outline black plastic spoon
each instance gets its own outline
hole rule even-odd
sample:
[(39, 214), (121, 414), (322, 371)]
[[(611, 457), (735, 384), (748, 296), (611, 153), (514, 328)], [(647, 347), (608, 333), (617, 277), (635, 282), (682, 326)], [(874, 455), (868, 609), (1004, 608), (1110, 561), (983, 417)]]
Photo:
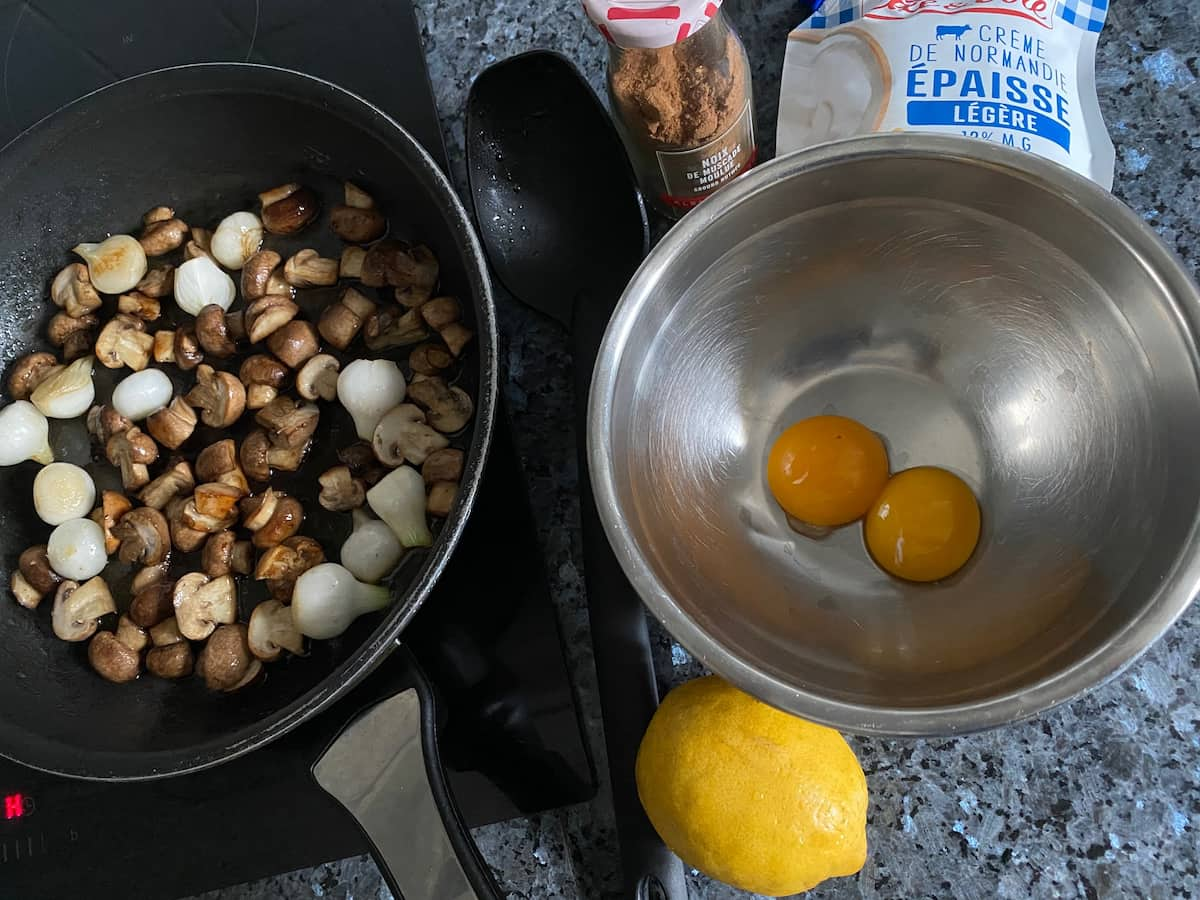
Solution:
[(640, 806), (633, 775), (639, 741), (659, 702), (642, 602), (624, 576), (602, 530), (591, 491), (585, 447), (587, 402), (592, 372), (607, 323), (624, 288), (648, 250), (649, 234), (645, 209), (624, 150), (607, 113), (585, 81), (564, 57), (541, 50), (506, 59), (484, 71), (473, 84), (467, 103), (467, 162), (476, 216), (491, 264), (503, 285), (521, 301), (563, 323), (572, 335), (585, 580), (616, 818), (626, 884), (637, 898), (687, 898), (682, 863), (661, 843)]

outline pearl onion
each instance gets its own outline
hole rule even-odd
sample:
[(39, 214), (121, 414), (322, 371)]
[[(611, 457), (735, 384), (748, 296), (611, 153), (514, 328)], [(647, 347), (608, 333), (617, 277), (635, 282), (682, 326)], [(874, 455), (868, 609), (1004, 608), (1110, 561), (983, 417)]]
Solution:
[(105, 552), (103, 529), (91, 519), (77, 518), (62, 523), (53, 530), (47, 543), (47, 556), (51, 568), (62, 577), (81, 582), (100, 574), (107, 564), (107, 556)]
[(33, 479), (33, 497), (35, 510), (40, 518), (48, 524), (57, 526), (69, 520), (86, 517), (95, 504), (96, 490), (93, 480), (85, 470), (73, 464), (62, 462), (55, 462), (43, 467)]
[(168, 405), (172, 398), (173, 386), (169, 377), (159, 369), (145, 369), (125, 377), (114, 389), (112, 395), (112, 407), (119, 413), (132, 421), (140, 421)]

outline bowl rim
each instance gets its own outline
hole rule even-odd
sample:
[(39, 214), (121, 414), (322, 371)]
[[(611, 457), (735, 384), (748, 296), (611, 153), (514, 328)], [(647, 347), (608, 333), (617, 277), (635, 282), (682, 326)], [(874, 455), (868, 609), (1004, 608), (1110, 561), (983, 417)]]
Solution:
[(835, 165), (879, 157), (905, 156), (938, 159), (999, 170), (1058, 196), (1101, 224), (1126, 244), (1171, 300), (1173, 322), (1188, 338), (1193, 367), (1200, 382), (1197, 336), (1200, 332), (1200, 291), (1177, 256), (1133, 210), (1097, 184), (1055, 162), (1013, 148), (964, 137), (924, 133), (887, 133), (855, 137), (819, 145), (774, 159), (744, 174), (684, 217), (648, 255), (627, 286), (610, 321), (595, 365), (587, 417), (588, 468), (595, 500), (607, 536), (628, 579), (652, 613), (689, 652), (711, 670), (752, 695), (780, 709), (841, 730), (862, 735), (924, 736), (968, 733), (1025, 720), (1067, 702), (1113, 679), (1139, 658), (1184, 613), (1200, 587), (1200, 509), (1194, 512), (1184, 547), (1141, 608), (1108, 641), (1085, 656), (1027, 686), (971, 702), (941, 706), (893, 707), (846, 702), (790, 683), (744, 659), (737, 647), (713, 637), (676, 602), (652, 569), (626, 524), (615, 486), (610, 438), (614, 413), (613, 397), (621, 370), (622, 354), (641, 312), (672, 263), (706, 229), (782, 181)]

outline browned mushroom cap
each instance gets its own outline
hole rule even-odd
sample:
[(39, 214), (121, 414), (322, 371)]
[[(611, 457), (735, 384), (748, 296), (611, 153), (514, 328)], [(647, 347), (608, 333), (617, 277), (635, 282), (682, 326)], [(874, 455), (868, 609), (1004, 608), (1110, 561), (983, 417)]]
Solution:
[(323, 549), (319, 543), (311, 537), (295, 535), (266, 550), (259, 559), (253, 575), (256, 580), (294, 580), (309, 569), (325, 561)]
[(370, 350), (380, 350), (418, 343), (428, 337), (429, 332), (417, 308), (403, 313), (399, 307), (386, 307), (378, 310), (366, 320), (364, 330), (364, 342)]
[(339, 275), (339, 260), (321, 257), (315, 249), (307, 248), (299, 251), (287, 260), (284, 266), (284, 277), (289, 284), (297, 288), (332, 285), (336, 283)]
[(120, 542), (118, 557), (123, 563), (155, 566), (165, 559), (170, 549), (170, 539), (168, 523), (162, 513), (151, 507), (145, 506), (126, 513), (113, 528), (113, 534)]
[(274, 250), (262, 249), (249, 258), (243, 266), (240, 279), (242, 296), (248, 302), (259, 299), (268, 293), (267, 286), (272, 274), (278, 269), (282, 262), (282, 257)]
[(248, 644), (252, 653), (261, 660), (270, 662), (278, 659), (284, 649), (301, 656), (304, 652), (304, 639), (295, 626), (290, 608), (275, 598), (259, 604), (252, 612), (248, 628)]
[(105, 553), (110, 556), (117, 551), (120, 544), (120, 538), (114, 533), (113, 529), (117, 522), (128, 512), (132, 509), (132, 504), (125, 496), (116, 491), (104, 490), (102, 494), (101, 506), (92, 511), (90, 518), (102, 527), (104, 534)]
[(101, 631), (93, 637), (88, 648), (88, 659), (94, 670), (108, 681), (115, 683), (127, 683), (136, 679), (140, 671), (140, 654), (124, 644), (111, 632)]
[(188, 323), (176, 329), (173, 336), (173, 360), (178, 367), (186, 371), (196, 368), (202, 363), (204, 356), (203, 351), (196, 336), (194, 323)]
[(187, 403), (201, 410), (200, 417), (204, 424), (216, 428), (224, 428), (233, 424), (242, 414), (245, 408), (246, 398), (245, 388), (239, 380), (230, 373), (216, 370), (206, 364), (202, 364), (198, 367), (196, 384), (186, 396)]
[(265, 406), (278, 395), (278, 391), (286, 381), (289, 369), (273, 357), (263, 354), (256, 354), (246, 359), (240, 367), (239, 377), (247, 389), (247, 406), (251, 409), (259, 409)]
[(337, 302), (330, 305), (322, 312), (318, 327), (320, 334), (331, 344), (339, 349), (344, 350), (359, 332), (366, 321), (376, 310), (376, 304), (353, 288), (345, 288)]
[(241, 624), (222, 625), (213, 633), (197, 659), (196, 671), (204, 678), (208, 689), (230, 692), (240, 689), (253, 681), (262, 672), (262, 664), (250, 653), (246, 626)]
[(153, 334), (154, 342), (152, 348), (152, 355), (155, 362), (162, 363), (171, 363), (175, 362), (174, 348), (175, 330), (159, 330)]
[(144, 227), (148, 227), (153, 224), (171, 219), (175, 217), (175, 212), (174, 208), (165, 205), (161, 205), (149, 209), (143, 216), (142, 222)]
[(116, 635), (117, 640), (136, 653), (140, 653), (150, 645), (150, 637), (146, 630), (138, 626), (126, 615), (121, 615), (118, 620)]
[(235, 622), (237, 614), (237, 601), (236, 588), (233, 578), (227, 575), (212, 579), (202, 573), (197, 572), (184, 575), (176, 582), (173, 594), (175, 615), (181, 634), (191, 640), (203, 640), (213, 633), (217, 625)]
[(90, 343), (95, 330), (99, 325), (98, 317), (90, 314), (76, 318), (63, 313), (54, 314), (47, 327), (47, 339), (53, 346), (63, 347), (77, 335), (81, 335)]
[(456, 322), (443, 327), (439, 332), (448, 349), (457, 359), (474, 336), (474, 332), (460, 322)]
[(289, 495), (277, 493), (269, 489), (263, 494), (243, 500), (243, 525), (254, 534), (253, 540), (254, 546), (262, 549), (274, 546), (295, 535), (303, 521), (303, 509), (299, 501)]
[(118, 296), (118, 311), (147, 322), (157, 320), (161, 314), (161, 306), (158, 300), (135, 290)]
[(201, 563), (203, 571), (212, 578), (229, 574), (248, 574), (253, 570), (254, 562), (252, 544), (248, 541), (240, 541), (232, 530), (225, 530), (212, 534), (206, 542), (202, 552)]
[(429, 515), (440, 518), (445, 518), (450, 514), (458, 488), (458, 482), (439, 481), (431, 484), (427, 500), (426, 509)]
[(184, 525), (189, 528), (207, 534), (215, 533), (235, 525), (239, 514), (237, 500), (240, 495), (234, 488), (219, 484), (199, 485), (195, 495), (185, 503), (180, 513)]
[(349, 468), (353, 476), (362, 480), (368, 485), (373, 485), (387, 475), (389, 470), (381, 464), (374, 454), (374, 449), (370, 443), (363, 441), (359, 441), (337, 451), (338, 459)]
[(429, 327), (437, 331), (461, 319), (461, 306), (456, 298), (448, 296), (442, 296), (430, 300), (419, 308), (422, 316)]
[(146, 421), (146, 428), (156, 441), (172, 450), (177, 449), (190, 438), (197, 425), (197, 417), (195, 412), (182, 397), (176, 396), (168, 406), (152, 414)]
[(361, 507), (365, 501), (366, 485), (364, 481), (353, 477), (348, 466), (342, 465), (330, 468), (318, 478), (320, 486), (319, 502), (322, 507), (331, 511), (344, 511)]
[(143, 628), (153, 628), (162, 622), (174, 616), (173, 596), (174, 590), (174, 582), (163, 578), (137, 590), (133, 595), (130, 605), (128, 615), (135, 624)]
[(319, 340), (315, 327), (307, 321), (292, 320), (267, 338), (267, 346), (276, 357), (291, 369), (297, 369), (319, 352)]
[(187, 238), (189, 230), (187, 224), (177, 218), (168, 218), (148, 223), (138, 240), (147, 256), (152, 257), (160, 256), (170, 252), (182, 246)]
[(127, 430), (133, 426), (132, 421), (116, 412), (111, 406), (92, 406), (87, 415), (86, 426), (88, 431), (101, 447), (105, 447), (112, 436)]
[(304, 447), (311, 439), (318, 424), (320, 412), (316, 404), (308, 402), (298, 402), (287, 395), (279, 396), (256, 414), (255, 421), (267, 430), (272, 444), (278, 448), (293, 450)]
[(339, 277), (343, 279), (361, 277), (362, 264), (366, 254), (365, 248), (351, 245), (343, 248), (339, 262)]
[(453, 365), (454, 357), (446, 348), (433, 343), (427, 343), (417, 347), (409, 354), (409, 365), (413, 372), (426, 375), (436, 375)]
[(318, 354), (307, 361), (297, 374), (296, 383), (297, 392), (304, 398), (310, 400), (321, 399), (331, 401), (337, 398), (337, 383), (340, 364), (336, 358), (327, 354)]
[(252, 344), (264, 340), (294, 319), (300, 309), (289, 296), (281, 294), (267, 294), (252, 302), (245, 311), (245, 324), (248, 338)]
[(239, 458), (246, 475), (251, 479), (258, 482), (265, 482), (269, 480), (272, 468), (282, 471), (298, 471), (309, 445), (308, 441), (297, 448), (280, 447), (275, 444), (266, 430), (259, 428), (251, 432), (243, 442), (240, 449)]
[(178, 679), (190, 675), (193, 670), (194, 658), (191, 646), (187, 641), (182, 640), (162, 646), (153, 647), (146, 655), (146, 670), (163, 679)]
[(97, 358), (103, 366), (114, 369), (126, 366), (136, 371), (144, 369), (149, 362), (154, 342), (153, 336), (144, 332), (144, 323), (138, 319), (123, 313), (119, 313), (106, 324), (96, 339), (95, 352)]
[(364, 257), (361, 279), (364, 284), (374, 287), (392, 286), (403, 292), (408, 301), (404, 305), (417, 306), (431, 296), (438, 277), (438, 264), (436, 258), (428, 248), (421, 245), (410, 248), (398, 241), (384, 240), (372, 246)]
[(45, 544), (31, 546), (21, 553), (18, 562), (18, 573), (23, 576), (26, 582), (37, 592), (39, 599), (55, 589), (63, 579), (50, 568)]
[(424, 481), (428, 485), (441, 481), (457, 482), (461, 480), (463, 470), (464, 454), (462, 450), (455, 448), (444, 448), (435, 451), (428, 456), (421, 467), (421, 471)]
[(189, 501), (188, 497), (178, 497), (168, 503), (166, 511), (173, 546), (180, 551), (186, 553), (198, 550), (207, 539), (209, 533), (189, 527), (183, 520), (183, 513)]
[(139, 499), (149, 508), (162, 511), (176, 497), (189, 495), (195, 487), (195, 482), (191, 467), (186, 460), (179, 460), (164, 472), (144, 487), (139, 495)]
[(225, 310), (218, 304), (210, 304), (203, 307), (195, 319), (195, 330), (197, 341), (206, 353), (218, 358), (227, 358), (236, 352), (236, 345), (230, 334)]
[(113, 435), (106, 444), (106, 456), (109, 462), (121, 469), (122, 482), (126, 490), (132, 491), (149, 483), (148, 465), (156, 461), (158, 457), (158, 448), (154, 441), (135, 426), (126, 430)]
[(414, 381), (409, 385), (407, 395), (413, 402), (425, 409), (429, 425), (446, 434), (454, 433), (465, 427), (473, 413), (473, 402), (468, 394), (456, 386), (449, 388), (441, 378), (431, 377), (418, 381)]
[(135, 288), (137, 292), (146, 296), (157, 299), (170, 295), (173, 291), (174, 275), (174, 267), (170, 265), (161, 265), (150, 268)]
[(386, 229), (386, 219), (380, 210), (354, 207), (346, 205), (338, 205), (331, 211), (331, 228), (343, 240), (354, 243), (365, 243), (375, 240), (383, 235)]
[(196, 475), (203, 482), (215, 482), (233, 487), (243, 496), (250, 492), (246, 476), (239, 465), (237, 448), (233, 439), (224, 439), (208, 446), (198, 455), (196, 462)]
[(51, 372), (58, 364), (58, 360), (53, 354), (46, 352), (35, 352), (20, 358), (14, 365), (8, 379), (8, 390), (12, 400), (27, 400), (35, 389)]
[(290, 183), (259, 194), (262, 207), (262, 219), (264, 227), (269, 233), (280, 235), (290, 235), (298, 232), (313, 220), (319, 211), (320, 206), (319, 199), (314, 191), (295, 183)]
[(63, 309), (69, 317), (80, 318), (98, 309), (103, 302), (90, 280), (87, 266), (80, 263), (71, 263), (62, 269), (54, 278), (51, 285), (51, 297), (54, 303)]

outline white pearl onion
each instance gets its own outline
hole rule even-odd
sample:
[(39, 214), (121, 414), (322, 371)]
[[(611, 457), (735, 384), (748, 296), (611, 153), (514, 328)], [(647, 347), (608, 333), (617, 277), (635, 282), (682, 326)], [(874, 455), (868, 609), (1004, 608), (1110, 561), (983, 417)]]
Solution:
[(110, 237), (99, 243), (81, 243), (72, 250), (87, 262), (91, 282), (98, 291), (109, 294), (119, 294), (134, 288), (145, 274), (148, 266), (145, 253), (140, 243), (129, 235), (118, 234)]
[(75, 518), (58, 525), (52, 532), (47, 543), (47, 555), (50, 566), (58, 575), (71, 580), (82, 582), (101, 573), (107, 563), (103, 529), (91, 519)]
[(263, 240), (263, 224), (253, 212), (239, 211), (229, 215), (220, 222), (212, 237), (210, 251), (221, 265), (233, 270), (241, 269), (247, 260), (259, 250)]
[(49, 525), (57, 526), (69, 520), (86, 517), (95, 504), (96, 496), (95, 485), (90, 475), (81, 467), (65, 462), (54, 462), (42, 468), (35, 477), (33, 484), (33, 497), (35, 510), (40, 518)]
[(227, 311), (234, 301), (236, 289), (233, 280), (214, 262), (205, 255), (183, 262), (176, 270), (174, 284), (174, 293), (177, 305), (185, 312), (195, 316), (207, 305), (217, 304)]
[(125, 377), (114, 389), (112, 395), (112, 403), (114, 410), (132, 421), (140, 421), (168, 405), (173, 395), (173, 385), (169, 377), (159, 369), (146, 369)]

